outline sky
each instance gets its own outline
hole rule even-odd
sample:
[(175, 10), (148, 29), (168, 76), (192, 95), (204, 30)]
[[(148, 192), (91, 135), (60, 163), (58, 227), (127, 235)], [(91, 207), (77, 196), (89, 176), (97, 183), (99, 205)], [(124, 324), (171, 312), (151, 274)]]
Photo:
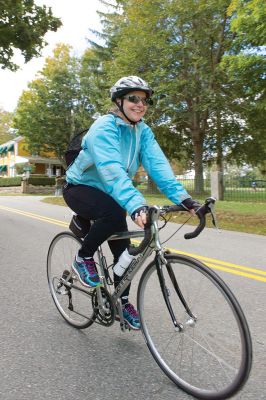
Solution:
[(38, 71), (42, 69), (44, 65), (45, 58), (53, 54), (53, 50), (58, 42), (69, 44), (73, 47), (74, 54), (80, 55), (88, 45), (86, 38), (95, 39), (92, 33), (89, 32), (89, 28), (99, 31), (101, 26), (97, 10), (104, 10), (103, 5), (97, 0), (35, 0), (35, 4), (40, 5), (44, 4), (52, 8), (53, 15), (61, 19), (63, 26), (55, 32), (49, 32), (45, 35), (45, 39), (48, 44), (42, 51), (42, 56), (31, 60), (26, 64), (23, 63), (23, 58), (18, 54), (14, 61), (20, 65), (20, 69), (16, 72), (9, 71), (0, 69), (0, 107), (7, 111), (14, 111), (18, 100), (23, 90), (27, 89), (27, 84), (34, 79)]

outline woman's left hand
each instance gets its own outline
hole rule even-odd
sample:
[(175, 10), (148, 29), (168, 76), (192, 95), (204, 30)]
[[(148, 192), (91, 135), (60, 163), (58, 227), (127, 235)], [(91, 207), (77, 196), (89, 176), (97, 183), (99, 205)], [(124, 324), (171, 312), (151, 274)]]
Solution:
[(131, 216), (132, 220), (141, 228), (144, 229), (144, 226), (147, 222), (147, 213), (148, 207), (146, 206), (142, 206), (133, 212)]

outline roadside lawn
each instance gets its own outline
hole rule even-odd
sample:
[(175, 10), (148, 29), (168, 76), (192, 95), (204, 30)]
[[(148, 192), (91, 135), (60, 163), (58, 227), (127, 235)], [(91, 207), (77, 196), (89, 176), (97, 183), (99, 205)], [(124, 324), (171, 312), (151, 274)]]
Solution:
[[(220, 229), (236, 231), (262, 235), (266, 235), (266, 204), (264, 203), (239, 202), (223, 201), (217, 201), (216, 206), (216, 214), (218, 222), (218, 225)], [(169, 201), (164, 196), (144, 195), (149, 205), (160, 205), (169, 204)], [(62, 197), (58, 196), (58, 197), (51, 196), (43, 199), (42, 201), (51, 204), (66, 206), (66, 205)], [(189, 215), (185, 212), (172, 215), (171, 220), (172, 222), (181, 223), (185, 222)], [(191, 218), (188, 224), (197, 225), (197, 218)], [(211, 218), (208, 217), (207, 227), (212, 227)]]

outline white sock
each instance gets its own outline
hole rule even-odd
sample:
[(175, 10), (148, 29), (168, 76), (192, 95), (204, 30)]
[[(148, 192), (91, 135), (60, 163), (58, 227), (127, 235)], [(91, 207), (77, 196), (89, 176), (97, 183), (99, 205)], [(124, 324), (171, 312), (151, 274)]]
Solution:
[(85, 259), (88, 260), (94, 258), (92, 257), (84, 257), (84, 258), (77, 255), (76, 256), (76, 260), (77, 262), (81, 262)]

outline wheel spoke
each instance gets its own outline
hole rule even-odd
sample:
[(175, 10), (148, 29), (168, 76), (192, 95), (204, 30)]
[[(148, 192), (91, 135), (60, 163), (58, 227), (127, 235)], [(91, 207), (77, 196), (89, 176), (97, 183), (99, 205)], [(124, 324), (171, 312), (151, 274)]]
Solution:
[[(174, 314), (183, 327), (181, 331), (173, 330), (173, 325), (166, 306), (156, 272), (156, 265), (152, 262), (145, 270), (140, 281), (138, 293), (138, 307), (140, 314), (142, 329), (149, 348), (157, 363), (171, 380), (188, 393), (198, 398), (207, 399), (224, 399), (236, 393), (241, 387), (249, 375), (251, 364), (251, 344), (249, 331), (245, 318), (237, 301), (228, 288), (215, 273), (202, 264), (186, 256), (168, 255), (167, 259), (175, 276), (170, 278), (165, 268), (164, 272), (165, 283), (170, 292), (169, 298)], [(196, 318), (190, 318), (184, 308), (184, 304)], [(173, 282), (177, 282), (180, 292), (180, 297), (172, 284)]]
[(206, 340), (206, 336), (202, 336), (202, 339), (206, 342), (206, 346), (205, 346), (198, 341), (193, 338), (192, 339), (190, 335), (186, 335), (186, 333), (182, 333), (186, 336), (186, 338), (192, 341), (193, 343), (194, 344), (200, 347), (205, 352), (209, 355), (213, 357), (214, 359), (218, 361), (219, 365), (223, 368), (224, 368), (223, 365), (227, 367), (229, 369), (236, 374), (237, 373), (237, 369), (233, 367), (229, 364), (222, 358), (217, 356), (215, 352), (211, 347), (209, 342)]
[(92, 324), (94, 321), (94, 314), (91, 297), (91, 293), (84, 288), (73, 273), (71, 269), (72, 263), (77, 252), (81, 245), (81, 241), (69, 232), (62, 232), (55, 237), (50, 246), (47, 259), (47, 274), (50, 291), (55, 304), (60, 313), (68, 323), (80, 329), (85, 328)]

